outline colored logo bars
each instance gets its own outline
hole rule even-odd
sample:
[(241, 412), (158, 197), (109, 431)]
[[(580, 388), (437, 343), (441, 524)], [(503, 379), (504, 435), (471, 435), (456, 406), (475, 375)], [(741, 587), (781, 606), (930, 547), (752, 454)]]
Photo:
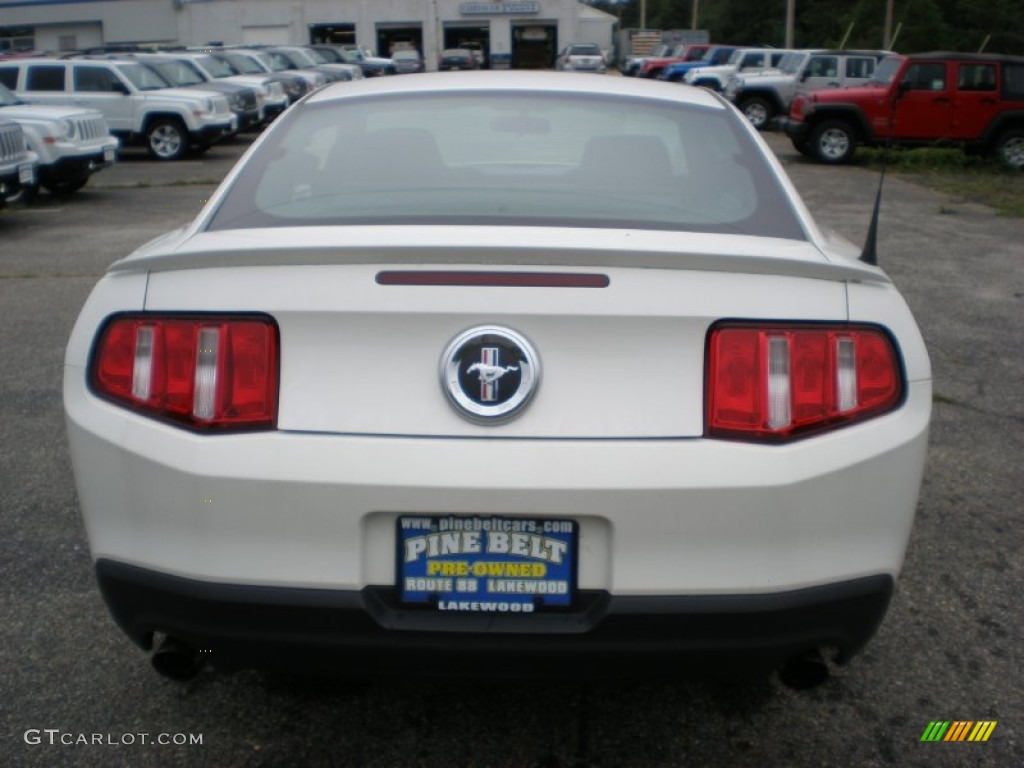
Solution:
[(984, 742), (988, 741), (998, 721), (931, 721), (921, 737), (920, 742), (936, 742), (940, 741), (953, 742)]

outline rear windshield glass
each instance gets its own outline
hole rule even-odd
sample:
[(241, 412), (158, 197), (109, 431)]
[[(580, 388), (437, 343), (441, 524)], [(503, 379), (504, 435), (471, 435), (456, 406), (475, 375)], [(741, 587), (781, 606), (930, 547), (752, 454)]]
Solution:
[(684, 230), (805, 239), (795, 213), (772, 169), (735, 114), (720, 108), (706, 108), (641, 99), (564, 94), (472, 93), (367, 97), (309, 106), (287, 113), (238, 175), (208, 227), (215, 230), (281, 226), (357, 224), (474, 224)]

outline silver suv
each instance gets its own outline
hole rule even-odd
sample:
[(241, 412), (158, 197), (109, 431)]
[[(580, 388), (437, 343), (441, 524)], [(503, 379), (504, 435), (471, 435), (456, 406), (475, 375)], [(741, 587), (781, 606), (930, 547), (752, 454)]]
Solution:
[(741, 48), (734, 51), (726, 63), (722, 65), (691, 68), (684, 76), (684, 80), (687, 84), (708, 88), (720, 92), (725, 90), (730, 77), (738, 73), (750, 74), (754, 72), (775, 69), (786, 54), (792, 51), (763, 48)]
[(797, 93), (828, 87), (843, 87), (865, 83), (872, 75), (878, 62), (889, 53), (884, 51), (842, 50), (809, 50), (790, 53), (779, 62), (779, 69), (748, 74), (738, 73), (730, 78), (726, 87), (726, 94), (758, 129), (766, 129), (777, 116), (788, 114), (790, 104)]
[(53, 194), (71, 194), (85, 185), (91, 174), (116, 162), (119, 142), (109, 131), (102, 114), (96, 111), (75, 107), (32, 105), (21, 100), (7, 88), (0, 84), (0, 117), (12, 120), (21, 126), (28, 147), (39, 159), (38, 182)]
[(165, 80), (139, 62), (84, 59), (26, 59), (0, 62), (0, 81), (22, 98), (33, 103), (67, 105), (91, 108), (102, 113), (112, 133), (127, 143), (142, 143), (157, 160), (176, 160), (185, 156), (191, 147), (202, 149), (237, 131), (237, 119), (231, 112), (224, 94), (197, 90), (168, 88)]

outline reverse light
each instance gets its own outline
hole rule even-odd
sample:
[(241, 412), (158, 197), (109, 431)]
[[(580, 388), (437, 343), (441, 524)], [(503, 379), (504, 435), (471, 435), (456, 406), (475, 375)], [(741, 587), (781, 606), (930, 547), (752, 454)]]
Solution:
[(278, 332), (273, 320), (264, 316), (236, 315), (207, 315), (197, 316), (141, 314), (115, 317), (104, 326), (93, 349), (89, 370), (90, 385), (96, 394), (133, 410), (199, 430), (273, 429), (276, 417), (278, 380)]
[(878, 327), (851, 325), (728, 323), (715, 326), (709, 334), (706, 375), (706, 432), (707, 436), (764, 441), (785, 441), (871, 418), (896, 408), (902, 401), (904, 386), (900, 358), (888, 334)]

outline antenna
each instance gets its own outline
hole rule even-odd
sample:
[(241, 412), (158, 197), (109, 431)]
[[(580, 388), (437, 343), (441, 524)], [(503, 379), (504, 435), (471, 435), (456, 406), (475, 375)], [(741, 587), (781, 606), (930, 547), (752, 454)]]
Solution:
[(883, 155), (883, 162), (873, 210), (864, 247), (860, 256), (860, 260), (870, 265), (877, 266), (877, 233), (882, 191), (884, 181), (888, 150), (887, 146), (885, 155)]
[(873, 209), (864, 247), (859, 258), (864, 262), (870, 265), (877, 266), (877, 234), (882, 192), (888, 160), (888, 156), (891, 149), (893, 129), (892, 127), (898, 102), (906, 91), (905, 83), (896, 83), (896, 93), (891, 106), (889, 118), (889, 133), (885, 145), (882, 160), (882, 166)]

